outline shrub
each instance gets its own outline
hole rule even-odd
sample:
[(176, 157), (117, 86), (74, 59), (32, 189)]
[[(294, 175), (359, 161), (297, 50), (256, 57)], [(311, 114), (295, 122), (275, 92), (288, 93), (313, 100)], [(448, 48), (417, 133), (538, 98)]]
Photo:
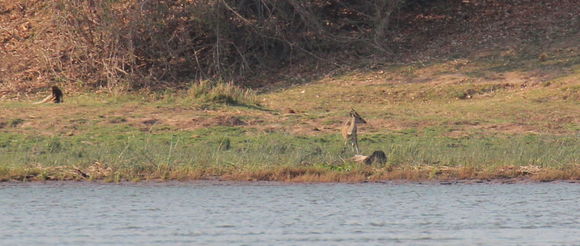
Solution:
[(238, 105), (242, 104), (251, 105), (255, 105), (258, 103), (256, 93), (252, 90), (238, 86), (231, 82), (213, 81), (207, 80), (203, 80), (198, 82), (194, 82), (187, 93), (193, 98), (200, 99), (205, 102), (220, 103), (230, 105)]

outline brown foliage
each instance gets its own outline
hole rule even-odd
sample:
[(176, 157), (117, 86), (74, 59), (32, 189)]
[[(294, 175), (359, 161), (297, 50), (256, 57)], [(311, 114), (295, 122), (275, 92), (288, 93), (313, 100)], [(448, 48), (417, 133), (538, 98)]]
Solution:
[(377, 0), (360, 3), (356, 1), (301, 1), (289, 0), (213, 1), (209, 0), (197, 1), (182, 0), (178, 1), (104, 1), (62, 0), (57, 2), (58, 30), (68, 48), (50, 62), (56, 70), (70, 80), (80, 80), (96, 86), (106, 86), (110, 88), (131, 88), (154, 87), (161, 82), (172, 81), (176, 82), (217, 77), (228, 79), (245, 77), (260, 68), (276, 69), (291, 60), (304, 55), (315, 57), (321, 52), (345, 48), (352, 48), (372, 40), (376, 43), (371, 49), (380, 48), (376, 41), (384, 38), (389, 16), (401, 0)]
[[(223, 0), (187, 0), (165, 1), (124, 0), (116, 1), (75, 0), (0, 0), (0, 97), (21, 97), (13, 92), (34, 92), (50, 83), (56, 83), (68, 91), (89, 86), (121, 89), (165, 87), (170, 84), (183, 87), (192, 80), (221, 78), (226, 80), (249, 81), (252, 76), (281, 73), (307, 72), (309, 66), (299, 66), (313, 60), (317, 63), (359, 67), (358, 59), (372, 58), (373, 63), (393, 60), (399, 62), (422, 61), (460, 55), (470, 56), (487, 49), (507, 49), (516, 54), (537, 55), (539, 60), (549, 59), (539, 54), (544, 50), (528, 49), (522, 43), (540, 44), (570, 35), (577, 35), (576, 15), (580, 7), (574, 0), (510, 1), (490, 0), (455, 1), (409, 0), (379, 0), (365, 1), (343, 0), (247, 0), (243, 1)], [(316, 66), (314, 73), (320, 73), (320, 67)]]

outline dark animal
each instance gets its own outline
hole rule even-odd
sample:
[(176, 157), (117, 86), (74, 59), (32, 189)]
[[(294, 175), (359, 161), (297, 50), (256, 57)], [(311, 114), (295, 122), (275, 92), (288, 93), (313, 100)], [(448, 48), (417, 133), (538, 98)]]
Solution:
[(367, 165), (377, 164), (384, 165), (387, 161), (387, 157), (385, 153), (382, 151), (378, 150), (373, 152), (370, 156), (360, 155), (356, 155), (349, 159), (351, 160), (359, 163), (363, 163)]
[(39, 102), (33, 103), (35, 104), (50, 103), (48, 102), (58, 103), (62, 103), (64, 94), (63, 93), (57, 86), (52, 86), (51, 89), (51, 95), (48, 96), (41, 101)]
[(374, 163), (380, 164), (382, 165), (386, 163), (387, 162), (387, 158), (386, 154), (382, 151), (378, 150), (380, 151), (375, 151), (367, 158), (364, 161), (365, 164), (370, 165)]

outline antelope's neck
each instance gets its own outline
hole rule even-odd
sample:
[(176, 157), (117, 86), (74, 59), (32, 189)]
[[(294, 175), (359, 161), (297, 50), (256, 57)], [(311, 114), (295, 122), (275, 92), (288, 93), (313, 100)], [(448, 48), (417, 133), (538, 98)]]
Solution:
[(357, 126), (356, 119), (355, 117), (351, 117), (350, 121), (350, 125), (349, 129), (351, 133), (356, 133)]

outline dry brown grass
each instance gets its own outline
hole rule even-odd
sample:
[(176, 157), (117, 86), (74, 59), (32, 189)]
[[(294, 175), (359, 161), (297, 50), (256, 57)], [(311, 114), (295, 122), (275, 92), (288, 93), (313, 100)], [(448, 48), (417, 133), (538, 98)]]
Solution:
[(547, 182), (557, 180), (576, 180), (576, 181), (580, 180), (580, 167), (576, 166), (577, 167), (567, 170), (553, 169), (543, 170), (532, 175), (531, 179), (535, 181)]
[[(580, 181), (580, 166), (563, 169), (547, 168), (542, 168), (535, 166), (524, 166), (520, 167), (504, 166), (491, 169), (478, 169), (471, 167), (439, 167), (423, 166), (419, 167), (377, 168), (362, 166), (350, 171), (339, 171), (316, 167), (265, 167), (243, 170), (232, 168), (192, 168), (188, 167), (174, 168), (162, 168), (148, 172), (129, 172), (121, 170), (113, 170), (100, 163), (95, 163), (87, 168), (81, 169), (73, 167), (47, 167), (37, 166), (24, 169), (17, 169), (3, 170), (0, 176), (0, 181), (48, 181), (52, 180), (67, 181), (95, 181), (114, 182), (131, 181), (135, 182), (153, 180), (162, 181), (177, 180), (181, 181), (190, 180), (256, 181), (269, 181), (299, 183), (315, 183), (338, 182), (354, 183), (365, 182), (400, 181), (412, 182), (431, 181), (439, 182), (446, 181), (465, 181), (476, 180), (491, 181), (516, 180), (538, 182), (547, 182), (561, 180)], [(528, 171), (533, 168), (533, 172)]]

